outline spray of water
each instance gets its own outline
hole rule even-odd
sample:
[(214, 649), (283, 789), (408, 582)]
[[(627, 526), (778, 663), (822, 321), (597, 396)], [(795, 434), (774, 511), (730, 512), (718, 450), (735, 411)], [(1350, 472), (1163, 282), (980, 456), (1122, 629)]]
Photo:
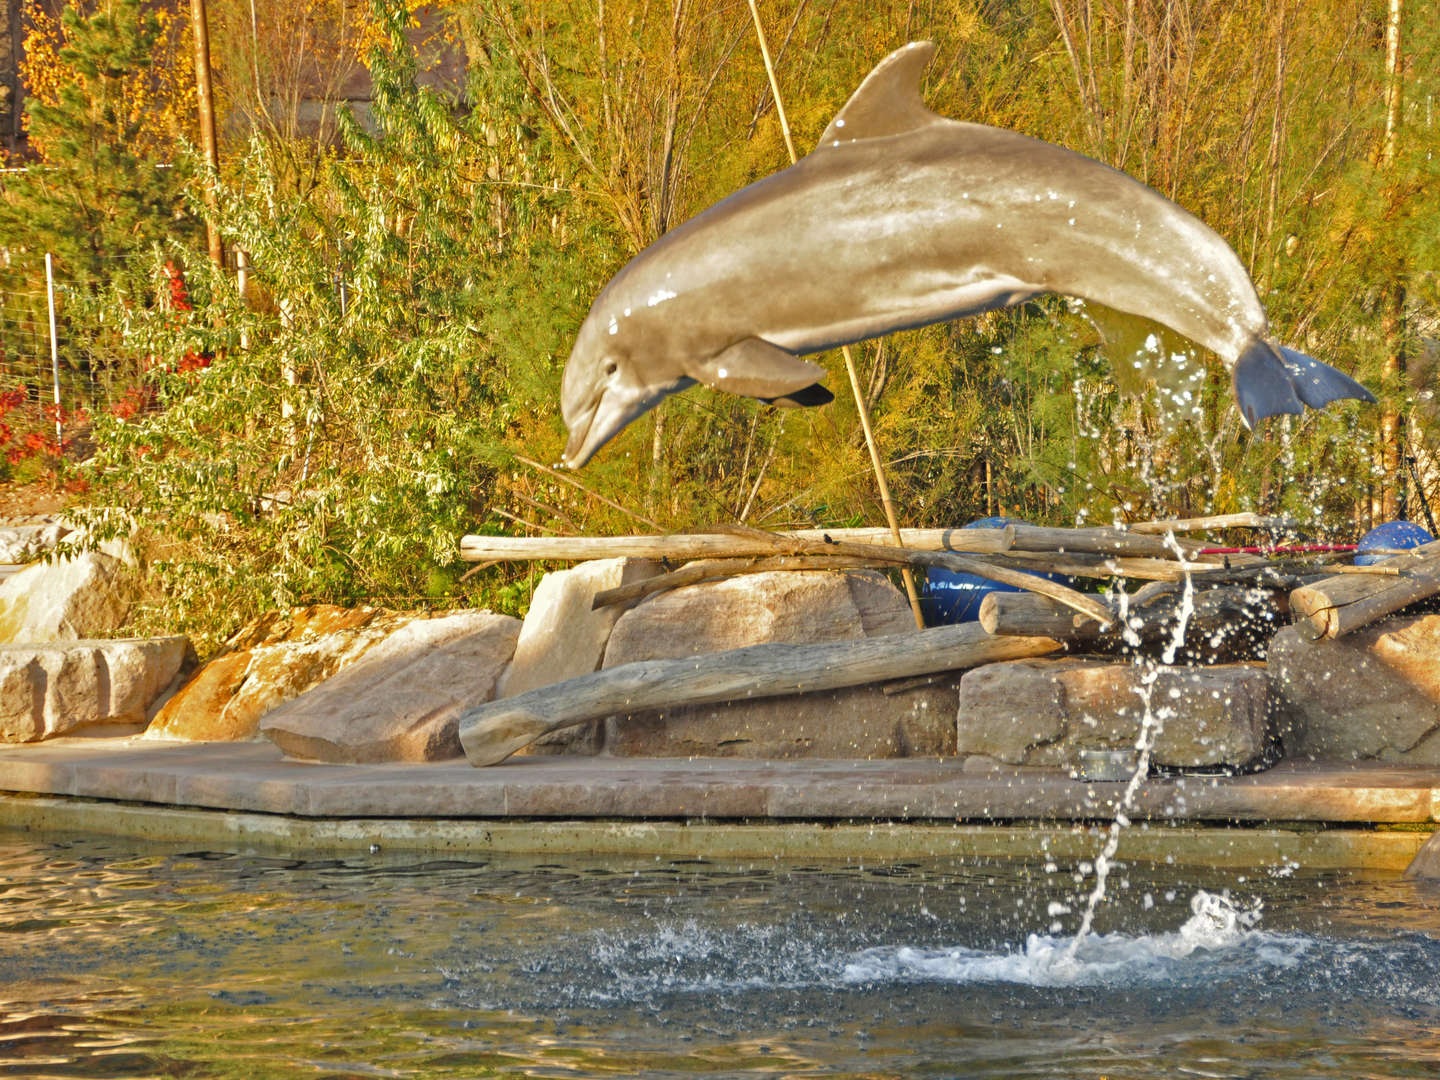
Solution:
[[(1194, 610), (1194, 588), (1190, 572), (1184, 573), (1184, 589), (1176, 622), (1159, 663), (1146, 659), (1138, 691), (1143, 704), (1143, 713), (1136, 741), (1138, 759), (1135, 770), (1123, 791), (1108, 831), (1105, 843), (1094, 864), (1095, 884), (1089, 896), (1079, 927), (1064, 954), (1064, 960), (1074, 964), (1086, 938), (1090, 935), (1096, 911), (1105, 897), (1108, 877), (1123, 830), (1128, 824), (1135, 797), (1148, 774), (1155, 743), (1173, 709), (1154, 707), (1154, 688), (1163, 667), (1173, 665), (1184, 643), (1189, 622)], [(1137, 649), (1141, 639), (1128, 617), (1128, 608), (1122, 591), (1120, 618), (1127, 644)], [(1184, 563), (1184, 555), (1172, 531), (1166, 533), (1166, 542), (1180, 562)]]

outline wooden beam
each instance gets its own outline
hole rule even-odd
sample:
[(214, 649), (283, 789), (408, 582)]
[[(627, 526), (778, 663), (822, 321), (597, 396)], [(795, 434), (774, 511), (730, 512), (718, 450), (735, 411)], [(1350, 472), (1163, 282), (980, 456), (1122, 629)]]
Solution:
[(857, 640), (805, 645), (763, 644), (696, 657), (642, 661), (610, 668), (472, 708), (459, 718), (459, 737), (469, 762), (477, 767), (497, 764), (548, 732), (613, 715), (690, 705), (836, 689), (1047, 654), (1058, 650), (1061, 644), (1048, 638), (992, 637), (974, 623)]
[(1370, 574), (1348, 573), (1326, 578), (1295, 589), (1290, 596), (1292, 610), (1304, 619), (1302, 630), (1308, 629), (1314, 638), (1334, 638), (1350, 633), (1412, 604), (1440, 594), (1440, 540), (1415, 548), (1412, 552), (1385, 559), (1383, 570), (1400, 572)]

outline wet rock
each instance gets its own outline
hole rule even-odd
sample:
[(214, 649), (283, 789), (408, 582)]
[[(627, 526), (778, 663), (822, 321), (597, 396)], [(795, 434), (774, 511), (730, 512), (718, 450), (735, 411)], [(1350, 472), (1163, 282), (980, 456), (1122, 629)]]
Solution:
[(463, 710), (491, 699), (500, 676), (511, 659), (521, 627), (519, 620), (482, 611), (467, 611), (414, 620), (391, 633), (334, 676), (263, 715), (259, 731), (290, 756), (319, 761), (350, 763), (441, 760), (461, 756), (457, 719)]
[(1323, 759), (1372, 759), (1419, 764), (1440, 764), (1440, 614), (1395, 616), (1337, 639), (1310, 641), (1295, 625), (1282, 630), (1271, 642), (1268, 664), (1272, 690), (1282, 709), (1282, 735), (1287, 756), (1297, 755)]
[(0, 643), (24, 643), (78, 640), (101, 636), (120, 628), (128, 614), (132, 590), (131, 572), (122, 560), (98, 550), (79, 555), (31, 565), (7, 578), (0, 586)]
[(193, 653), (185, 636), (143, 639), (83, 640), (61, 643), (0, 645), (0, 742), (29, 742), (65, 735), (104, 733), (130, 733), (142, 729), (151, 705), (170, 688)]
[[(949, 679), (890, 696), (874, 686), (682, 708), (606, 719), (603, 748), (611, 755), (642, 757), (703, 756), (762, 758), (883, 758), (951, 753), (953, 749), (954, 682)], [(691, 656), (769, 642), (800, 644), (852, 639), (915, 630), (907, 601), (883, 576), (874, 573), (774, 572), (684, 587), (646, 600), (618, 619), (603, 661), (605, 668), (640, 660)]]
[(1403, 873), (1406, 878), (1440, 881), (1440, 831), (1431, 835)]
[[(1072, 768), (1081, 749), (1133, 749), (1146, 711), (1145, 668), (1136, 665), (1075, 658), (1055, 660), (1020, 660), (989, 665), (967, 673), (960, 682), (956, 749), (961, 756), (980, 755), (1013, 765)], [(1259, 664), (1232, 664), (1202, 667), (1161, 667), (1148, 694), (1152, 712), (1162, 723), (1151, 757), (1155, 764), (1168, 767), (1245, 767), (1259, 762), (1267, 752), (1272, 732), (1266, 670)]]
[[(643, 559), (619, 558), (584, 562), (571, 569), (547, 573), (537, 586), (516, 643), (514, 655), (497, 688), (496, 697), (506, 697), (593, 672), (601, 666), (614, 625), (629, 606), (613, 605), (594, 611), (591, 606), (595, 593), (657, 575), (664, 569), (658, 562)], [(599, 721), (560, 730), (543, 737), (526, 749), (531, 753), (596, 753), (600, 745), (602, 726)]]
[(164, 705), (145, 732), (147, 738), (205, 741), (233, 741), (259, 738), (258, 723), (266, 713), (344, 670), (389, 637), (414, 622), (447, 617), (430, 613), (409, 613), (371, 607), (344, 608), (333, 605), (314, 605), (265, 614), (241, 630)]

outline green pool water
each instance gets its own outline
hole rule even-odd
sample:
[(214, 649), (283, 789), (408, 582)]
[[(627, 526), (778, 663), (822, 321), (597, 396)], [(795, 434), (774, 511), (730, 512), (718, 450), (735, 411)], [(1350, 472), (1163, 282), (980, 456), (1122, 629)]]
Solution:
[(1132, 864), (1115, 869), (1092, 936), (1070, 957), (1068, 944), (1090, 885), (1082, 866), (1050, 862), (728, 863), (642, 859), (440, 861), (388, 855), (309, 859), (0, 833), (0, 1075), (29, 1077), (928, 1076), (1001, 1077), (1432, 1077), (1440, 1075), (1440, 890), (1391, 875), (1310, 874), (1290, 863), (1238, 872)]

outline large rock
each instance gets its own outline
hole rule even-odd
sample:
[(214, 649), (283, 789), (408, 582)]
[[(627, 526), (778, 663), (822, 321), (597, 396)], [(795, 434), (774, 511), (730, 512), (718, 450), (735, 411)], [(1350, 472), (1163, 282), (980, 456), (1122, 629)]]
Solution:
[(64, 735), (93, 733), (100, 729), (138, 730), (145, 723), (150, 706), (171, 686), (192, 654), (185, 636), (145, 639), (86, 640), (63, 643), (0, 645), (0, 742), (28, 742)]
[[(607, 718), (604, 739), (605, 752), (618, 756), (734, 756), (755, 758), (896, 757), (953, 752), (954, 683), (944, 682), (891, 696), (874, 686), (700, 706)], [(807, 644), (915, 630), (906, 597), (876, 573), (778, 572), (731, 578), (663, 593), (636, 606), (617, 621), (605, 654), (604, 667), (642, 660), (691, 656), (769, 642)]]
[[(968, 672), (960, 682), (956, 749), (961, 756), (981, 755), (1011, 764), (1050, 767), (1073, 767), (1082, 749), (1125, 749), (1134, 747), (1146, 712), (1145, 669), (1139, 665), (1080, 659), (1036, 660), (1002, 662)], [(1149, 693), (1150, 709), (1162, 724), (1151, 758), (1157, 765), (1173, 767), (1247, 766), (1265, 756), (1272, 735), (1266, 671), (1259, 664), (1233, 664), (1204, 667), (1160, 667)]]
[(920, 756), (947, 756), (955, 754), (954, 708), (959, 675), (950, 675), (921, 686), (888, 694), (875, 685), (712, 705), (691, 706), (606, 720), (605, 751), (616, 757), (733, 757), (757, 759), (824, 758), (884, 759)]
[(315, 605), (265, 614), (241, 630), (165, 704), (146, 731), (147, 738), (205, 741), (233, 741), (259, 738), (258, 723), (266, 713), (337, 674), (367, 654), (373, 648), (412, 623), (447, 616), (399, 612), (373, 607), (343, 608), (333, 605)]
[(7, 578), (0, 586), (0, 643), (22, 643), (76, 640), (102, 636), (119, 628), (127, 617), (133, 585), (129, 570), (120, 559), (98, 550), (45, 563), (36, 563)]
[(67, 524), (51, 520), (8, 525), (0, 528), (0, 564), (23, 564), (42, 558), (57, 545), (62, 538), (72, 531)]
[(1336, 639), (1309, 641), (1295, 625), (1282, 630), (1271, 642), (1268, 664), (1272, 690), (1282, 708), (1282, 735), (1287, 756), (1298, 755), (1324, 759), (1372, 759), (1430, 765), (1440, 764), (1440, 624), (1440, 614), (1396, 616)]
[(332, 762), (431, 761), (461, 756), (457, 719), (463, 710), (491, 699), (498, 679), (513, 654), (521, 627), (520, 620), (487, 612), (465, 611), (434, 618), (418, 619), (398, 629), (336, 675), (267, 713), (260, 721), (260, 731), (290, 756)]
[(877, 573), (851, 573), (779, 571), (735, 577), (681, 588), (653, 596), (625, 613), (616, 623), (604, 656), (604, 668), (645, 659), (672, 658), (717, 652), (765, 642), (800, 644), (860, 638), (914, 628), (904, 596)]
[[(495, 697), (506, 697), (596, 671), (601, 665), (615, 623), (627, 608), (623, 605), (611, 605), (595, 611), (591, 607), (595, 593), (660, 574), (663, 567), (653, 560), (619, 558), (584, 562), (571, 569), (547, 573), (536, 588), (517, 641), (511, 663), (500, 679)], [(558, 730), (539, 739), (527, 749), (532, 753), (595, 753), (599, 747), (602, 726), (599, 721)]]

